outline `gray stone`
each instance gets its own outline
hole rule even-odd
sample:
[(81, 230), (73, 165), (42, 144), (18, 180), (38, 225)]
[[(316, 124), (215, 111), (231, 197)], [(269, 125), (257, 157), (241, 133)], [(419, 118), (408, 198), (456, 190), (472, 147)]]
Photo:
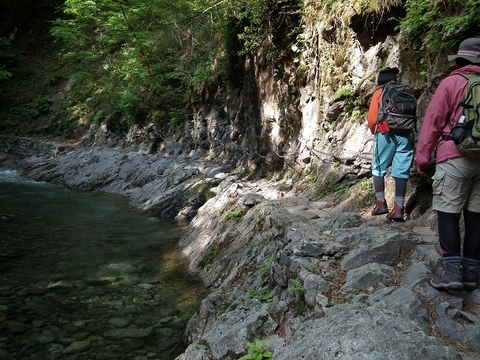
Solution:
[(210, 354), (208, 349), (205, 345), (201, 345), (197, 343), (195, 343), (188, 346), (188, 347), (184, 353), (178, 356), (175, 360), (210, 360), (211, 358), (209, 354)]
[(330, 206), (330, 202), (324, 201), (316, 201), (318, 202), (314, 202), (310, 203), (310, 206), (315, 209), (320, 210), (324, 209), (329, 206)]
[(304, 210), (306, 211), (295, 211), (291, 213), (294, 215), (301, 216), (307, 219), (308, 220), (315, 219), (319, 217), (320, 216), (316, 213), (312, 211)]
[(424, 263), (420, 262), (421, 263), (414, 263), (410, 265), (401, 280), (402, 286), (410, 288), (414, 288), (417, 284), (423, 282), (427, 282), (431, 276), (431, 271)]
[(472, 323), (476, 325), (480, 325), (480, 320), (479, 316), (476, 316), (470, 313), (464, 311), (460, 311), (460, 315), (464, 318), (466, 319)]
[(213, 322), (219, 313), (221, 313), (221, 308), (224, 298), (219, 292), (215, 292), (210, 294), (201, 302), (199, 310), (195, 313), (189, 321), (186, 328), (184, 338), (190, 343), (195, 341), (199, 339), (203, 334), (202, 329), (212, 328)]
[(110, 318), (108, 321), (108, 323), (113, 325), (116, 327), (120, 328), (124, 328), (130, 325), (130, 320), (129, 320), (125, 318)]
[(415, 226), (412, 231), (418, 234), (427, 236), (436, 236), (436, 232), (434, 231), (429, 227), (424, 226), (420, 227), (421, 226)]
[(40, 344), (47, 344), (51, 343), (55, 341), (55, 337), (53, 334), (44, 332), (42, 333), (34, 333), (30, 336), (30, 340), (35, 343)]
[(458, 319), (462, 316), (461, 311), (455, 308), (452, 308), (447, 310), (447, 315), (452, 319)]
[(379, 263), (394, 266), (404, 260), (407, 256), (421, 240), (417, 235), (410, 233), (400, 233), (395, 231), (367, 228), (363, 228), (355, 231), (351, 232), (351, 251), (342, 258), (341, 262), (341, 266), (343, 270), (353, 269), (369, 263)]
[(216, 320), (212, 329), (204, 334), (202, 338), (202, 342), (206, 343), (213, 358), (221, 359), (227, 355), (232, 356), (238, 356), (244, 354), (247, 341), (252, 341), (259, 335), (265, 333), (272, 333), (276, 330), (277, 324), (270, 316), (266, 308), (261, 305), (257, 300), (248, 300), (235, 310), (221, 314)]
[(63, 345), (56, 343), (55, 343), (47, 346), (46, 348), (49, 353), (55, 354), (59, 354), (63, 353), (63, 352), (65, 348)]
[(439, 248), (438, 250), (438, 245), (431, 245), (423, 244), (416, 247), (412, 252), (410, 256), (411, 260), (425, 263), (431, 269), (437, 268), (439, 266), (443, 263), (443, 260)]
[(294, 255), (302, 257), (319, 257), (324, 254), (322, 247), (323, 243), (319, 243), (305, 242), (306, 243), (302, 243), (298, 244), (298, 247), (294, 248)]
[(346, 282), (340, 289), (343, 292), (356, 292), (361, 290), (365, 290), (371, 287), (383, 286), (392, 280), (390, 276), (394, 274), (394, 272), (390, 266), (376, 263), (370, 263), (349, 271), (347, 275)]
[(473, 291), (468, 293), (465, 297), (465, 300), (475, 304), (480, 305), (480, 291), (477, 289)]
[(147, 337), (152, 334), (152, 329), (150, 328), (143, 329), (133, 328), (128, 328), (124, 329), (114, 329), (106, 331), (103, 335), (104, 336), (108, 338), (117, 338), (115, 339), (124, 338), (142, 338)]
[(301, 211), (305, 211), (309, 208), (307, 206), (303, 205), (296, 205), (292, 206), (286, 206), (285, 209), (291, 213), (293, 213)]
[(17, 333), (17, 334), (26, 332), (30, 327), (26, 324), (18, 321), (12, 320), (8, 320), (10, 321), (6, 321), (5, 324), (9, 331), (13, 333)]
[(447, 302), (442, 302), (437, 306), (436, 311), (438, 315), (442, 316), (446, 314), (448, 309), (450, 308), (450, 304)]
[(341, 213), (334, 213), (326, 214), (319, 219), (311, 222), (318, 228), (333, 230), (352, 228), (358, 227), (366, 221), (360, 215), (353, 213)]
[(338, 305), (328, 310), (323, 318), (306, 322), (299, 328), (294, 337), (281, 348), (274, 352), (272, 359), (277, 360), (306, 359), (361, 359), (378, 360), (391, 359), (408, 360), (417, 358), (426, 359), (449, 359), (462, 360), (461, 355), (438, 339), (429, 336), (413, 322), (388, 310), (380, 309), (376, 307), (366, 307), (358, 304)]
[(71, 337), (78, 341), (80, 340), (84, 340), (88, 338), (90, 334), (89, 332), (79, 332), (71, 334)]
[(291, 247), (295, 254), (299, 256), (306, 256), (317, 257), (323, 255), (323, 254), (335, 257), (341, 255), (346, 252), (346, 246), (336, 242), (334, 237), (319, 234), (318, 229), (306, 223), (299, 223), (294, 226), (290, 227), (286, 230), (284, 241), (290, 243), (289, 247)]
[(451, 295), (450, 298), (450, 302), (451, 306), (457, 309), (462, 310), (464, 306), (464, 300), (463, 298)]
[(258, 194), (251, 193), (247, 193), (237, 201), (237, 203), (241, 208), (246, 209), (251, 208), (260, 203), (264, 201), (265, 201), (265, 199), (262, 195)]
[(438, 318), (435, 323), (436, 328), (444, 335), (472, 346), (475, 350), (480, 351), (480, 341), (478, 340), (480, 337), (480, 325), (476, 325), (462, 324), (446, 318)]
[(370, 302), (376, 306), (387, 310), (391, 310), (404, 315), (404, 317), (408, 318), (414, 322), (428, 334), (428, 327), (429, 315), (428, 308), (423, 303), (419, 297), (418, 294), (409, 289), (401, 287), (403, 288), (391, 289), (394, 291), (383, 291), (384, 297), (378, 297), (372, 296)]
[(59, 343), (64, 346), (66, 346), (71, 345), (74, 341), (75, 343), (76, 339), (68, 337), (64, 337), (59, 339), (58, 338), (58, 343)]
[(320, 276), (315, 274), (310, 274), (305, 277), (303, 282), (304, 290), (305, 301), (307, 305), (313, 308), (318, 304), (317, 299), (318, 295), (325, 293), (330, 293), (330, 287), (327, 281)]
[(79, 341), (73, 343), (67, 347), (63, 350), (63, 354), (74, 354), (81, 353), (90, 349), (91, 345), (90, 341)]

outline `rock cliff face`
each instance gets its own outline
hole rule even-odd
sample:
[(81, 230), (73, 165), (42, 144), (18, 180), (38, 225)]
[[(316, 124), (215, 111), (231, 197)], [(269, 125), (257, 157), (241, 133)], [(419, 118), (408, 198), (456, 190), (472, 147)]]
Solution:
[[(445, 59), (440, 59), (429, 79), (438, 79), (431, 82), (415, 78), (401, 48), (394, 38), (395, 22), (385, 20), (401, 15), (403, 7), (382, 8), (368, 13), (335, 4), (328, 15), (313, 3), (306, 5), (305, 17), (297, 22), (303, 24), (295, 43), (281, 42), (277, 39), (270, 39), (263, 43), (256, 55), (247, 55), (237, 60), (236, 71), (227, 84), (206, 91), (201, 102), (192, 106), (192, 121), (175, 134), (163, 134), (153, 126), (140, 130), (132, 129), (129, 140), (142, 139), (151, 143), (151, 147), (159, 152), (175, 154), (201, 149), (207, 150), (212, 156), (225, 158), (237, 170), (246, 174), (254, 173), (279, 179), (302, 179), (307, 175), (313, 177), (317, 183), (343, 184), (369, 177), (374, 141), (365, 121), (370, 99), (376, 87), (376, 76), (379, 70), (387, 66), (400, 67), (399, 81), (411, 86), (418, 99), (418, 130), (421, 130), (421, 120), (438, 80), (446, 73)], [(413, 212), (419, 201), (414, 200), (406, 206), (408, 212)], [(388, 200), (394, 196), (391, 185), (387, 190)], [(290, 25), (279, 22), (278, 27), (280, 32)], [(414, 181), (408, 192), (413, 195), (417, 185)]]

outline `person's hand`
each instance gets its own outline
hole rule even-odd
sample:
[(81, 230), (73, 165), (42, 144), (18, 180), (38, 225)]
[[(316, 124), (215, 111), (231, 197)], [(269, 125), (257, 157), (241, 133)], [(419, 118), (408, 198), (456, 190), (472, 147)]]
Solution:
[(427, 165), (429, 164), (417, 164), (417, 173), (421, 176), (423, 177), (427, 177), (428, 176), (426, 172), (427, 172)]

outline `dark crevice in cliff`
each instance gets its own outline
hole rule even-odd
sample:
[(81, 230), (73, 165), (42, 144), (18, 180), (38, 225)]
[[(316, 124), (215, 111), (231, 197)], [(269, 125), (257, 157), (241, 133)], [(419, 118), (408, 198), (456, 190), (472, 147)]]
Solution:
[(395, 36), (398, 32), (397, 27), (399, 24), (399, 20), (405, 16), (405, 9), (402, 7), (392, 7), (389, 11), (380, 14), (372, 13), (365, 15), (356, 15), (352, 17), (350, 25), (357, 35), (357, 38), (363, 49), (365, 51), (376, 44), (384, 42), (388, 36)]

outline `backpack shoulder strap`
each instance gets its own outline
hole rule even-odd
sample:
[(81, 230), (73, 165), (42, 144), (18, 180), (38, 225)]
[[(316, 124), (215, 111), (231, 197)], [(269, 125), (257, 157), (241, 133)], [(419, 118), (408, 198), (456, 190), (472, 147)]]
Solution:
[(461, 105), (466, 109), (476, 109), (478, 104), (470, 104), (470, 103), (473, 99), (473, 93), (472, 88), (475, 86), (479, 86), (480, 84), (480, 74), (459, 74), (461, 75), (465, 78), (466, 78), (468, 82), (466, 91), (459, 106)]
[[(470, 90), (469, 92), (469, 86), (476, 80), (478, 80), (480, 86), (480, 74), (475, 74), (455, 73), (457, 74), (450, 75), (448, 76), (453, 76), (457, 75), (462, 77), (466, 79), (467, 81), (467, 87), (461, 101), (458, 103), (455, 109), (457, 109), (461, 106), (465, 107), (464, 108), (464, 109), (468, 109), (468, 108), (472, 109), (475, 107), (472, 105), (467, 104), (472, 100), (473, 96), (471, 92)], [(449, 127), (451, 131), (453, 127), (451, 122), (447, 119), (447, 124)], [(449, 140), (451, 140), (451, 136), (447, 135), (448, 136), (442, 136), (442, 139)]]
[[(437, 145), (442, 140), (452, 140), (451, 136), (449, 135), (442, 135), (438, 141), (437, 140)], [(468, 74), (457, 73), (455, 74), (451, 74), (447, 77), (452, 76), (460, 76), (464, 78), (468, 81), (469, 80), (467, 76)], [(453, 127), (452, 123), (450, 122), (448, 118), (446, 120), (446, 124), (444, 128), (448, 125), (448, 126), (450, 130), (451, 131)], [(463, 99), (462, 97), (462, 101), (460, 101), (455, 108), (455, 112), (463, 103)]]
[(385, 105), (385, 101), (389, 100), (389, 99), (395, 90), (394, 90), (396, 83), (392, 82), (390, 82), (382, 86), (381, 102), (380, 102), (382, 107), (383, 106)]

